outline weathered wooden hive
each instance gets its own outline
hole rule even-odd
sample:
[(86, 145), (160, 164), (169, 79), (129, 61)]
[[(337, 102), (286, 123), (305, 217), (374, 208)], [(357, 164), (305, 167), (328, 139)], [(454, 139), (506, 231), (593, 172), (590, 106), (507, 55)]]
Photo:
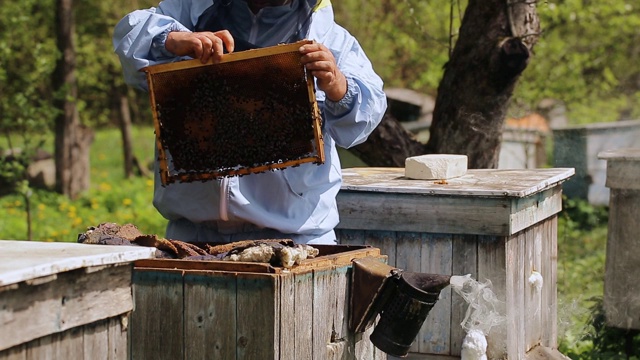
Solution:
[(221, 62), (202, 64), (198, 59), (151, 66), (143, 69), (147, 75), (151, 105), (153, 113), (162, 184), (185, 182), (261, 172), (312, 162), (324, 163), (323, 141), (320, 128), (320, 116), (315, 97), (313, 77), (308, 75), (300, 60), (299, 47), (309, 40), (295, 43), (222, 55)]
[(314, 245), (320, 252), (316, 258), (305, 260), (290, 269), (259, 263), (220, 261), (201, 261), (156, 259), (136, 262), (133, 275), (135, 305), (130, 324), (131, 359), (367, 359), (386, 359), (387, 355), (374, 346), (369, 339), (373, 326), (362, 332), (353, 332), (349, 326), (350, 298), (354, 259), (372, 258), (385, 262), (386, 258), (379, 249), (367, 246), (325, 245)]

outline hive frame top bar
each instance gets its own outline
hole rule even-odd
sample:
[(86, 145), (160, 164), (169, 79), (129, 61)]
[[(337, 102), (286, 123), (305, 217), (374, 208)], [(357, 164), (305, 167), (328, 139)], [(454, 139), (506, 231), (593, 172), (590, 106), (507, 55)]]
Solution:
[[(289, 44), (280, 44), (272, 47), (262, 48), (224, 54), (218, 64), (231, 62), (284, 53), (295, 51), (303, 45), (315, 43), (311, 40), (302, 40), (297, 42)], [(192, 60), (187, 60), (170, 63), (161, 64), (145, 67), (139, 70), (149, 73), (147, 74), (153, 74), (204, 66), (209, 66), (213, 64), (213, 60), (211, 58), (207, 63), (203, 63), (198, 59), (194, 59)]]

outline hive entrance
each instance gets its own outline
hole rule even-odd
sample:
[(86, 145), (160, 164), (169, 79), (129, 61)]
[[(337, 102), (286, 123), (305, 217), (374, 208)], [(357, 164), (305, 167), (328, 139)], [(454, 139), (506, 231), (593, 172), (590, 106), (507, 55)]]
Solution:
[(202, 64), (198, 59), (152, 66), (145, 68), (148, 82), (155, 127), (162, 183), (183, 182), (262, 172), (310, 162), (323, 163), (324, 157), (319, 113), (315, 97), (312, 77), (308, 76), (300, 60), (299, 48), (304, 42), (227, 54), (219, 64)]

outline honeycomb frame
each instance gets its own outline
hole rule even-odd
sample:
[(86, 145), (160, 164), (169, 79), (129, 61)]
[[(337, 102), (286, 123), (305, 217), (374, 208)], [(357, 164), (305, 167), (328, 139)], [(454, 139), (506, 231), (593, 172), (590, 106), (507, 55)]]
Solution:
[(240, 176), (298, 166), (304, 163), (324, 164), (325, 159), (320, 112), (317, 104), (313, 77), (300, 62), (299, 47), (314, 41), (304, 40), (295, 43), (225, 54), (219, 63), (208, 62), (204, 64), (199, 60), (188, 60), (151, 66), (140, 69), (146, 73), (153, 118), (161, 182), (163, 186), (176, 182), (204, 181), (231, 176)]

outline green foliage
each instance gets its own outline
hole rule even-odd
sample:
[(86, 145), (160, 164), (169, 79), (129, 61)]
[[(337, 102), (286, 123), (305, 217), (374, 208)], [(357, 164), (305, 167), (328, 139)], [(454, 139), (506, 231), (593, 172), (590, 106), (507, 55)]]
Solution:
[(564, 354), (575, 360), (612, 360), (616, 359), (623, 360), (636, 360), (640, 359), (640, 331), (636, 330), (628, 330), (610, 327), (606, 325), (606, 320), (603, 305), (603, 301), (602, 297), (597, 297), (592, 299), (593, 305), (591, 306), (586, 328), (587, 332), (577, 343), (581, 346), (564, 348)]
[(608, 216), (608, 208), (604, 206), (593, 206), (582, 200), (563, 198), (563, 210), (560, 215), (558, 229), (558, 291), (559, 305), (558, 316), (559, 338), (559, 351), (575, 360), (600, 359), (638, 359), (640, 348), (640, 334), (606, 326), (602, 304), (606, 251)]
[[(434, 95), (443, 73), (443, 65), (447, 62), (450, 48), (450, 24), (455, 33), (460, 26), (461, 13), (466, 5), (466, 1), (428, 2), (413, 0), (392, 1), (386, 0), (374, 5), (370, 2), (362, 0), (348, 0), (333, 3), (336, 13), (336, 19), (358, 38), (370, 58), (376, 70), (384, 80), (387, 87), (406, 87)], [(452, 9), (453, 11), (453, 25), (449, 22)]]
[(637, 30), (640, 25), (640, 8), (637, 3), (626, 0), (597, 1), (581, 0), (550, 0), (537, 3), (543, 32), (534, 49), (535, 53), (519, 84), (515, 98), (534, 107), (541, 99), (550, 98), (562, 100), (567, 106), (571, 123), (587, 123), (630, 119), (640, 117), (640, 104), (637, 100), (640, 96), (640, 34)]
[[(157, 212), (152, 204), (153, 188), (153, 179), (142, 177), (125, 179), (122, 163), (122, 149), (119, 132), (114, 129), (98, 131), (91, 152), (91, 189), (74, 201), (53, 192), (35, 189), (31, 197), (34, 240), (75, 242), (79, 233), (85, 231), (87, 227), (97, 225), (103, 222), (132, 223), (138, 226), (142, 232), (163, 235), (166, 222)], [(18, 194), (0, 197), (0, 207), (6, 211), (0, 218), (0, 239), (26, 240), (27, 236), (25, 201), (24, 197)], [(133, 136), (138, 139), (133, 150), (140, 159), (152, 160), (154, 139), (152, 127), (134, 128)]]

